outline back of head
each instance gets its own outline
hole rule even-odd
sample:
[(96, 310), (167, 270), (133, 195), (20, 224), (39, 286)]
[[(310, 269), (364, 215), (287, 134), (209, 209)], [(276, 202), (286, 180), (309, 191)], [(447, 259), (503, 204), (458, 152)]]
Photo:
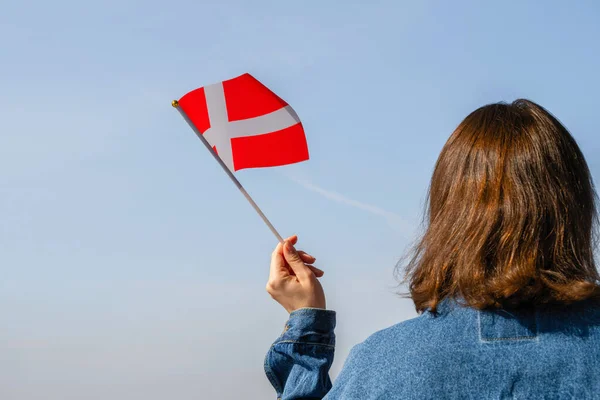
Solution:
[(526, 305), (568, 304), (600, 296), (599, 276), (594, 260), (594, 242), (597, 217), (595, 204), (596, 196), (590, 172), (582, 153), (573, 138), (562, 124), (542, 107), (528, 100), (517, 100), (511, 104), (500, 103), (487, 105), (474, 111), (458, 126), (445, 145), (436, 164), (428, 193), (427, 228), (415, 247), (408, 264), (406, 274), (411, 296), (419, 312), (429, 308), (434, 311), (443, 298), (455, 298), (475, 308), (508, 308)]

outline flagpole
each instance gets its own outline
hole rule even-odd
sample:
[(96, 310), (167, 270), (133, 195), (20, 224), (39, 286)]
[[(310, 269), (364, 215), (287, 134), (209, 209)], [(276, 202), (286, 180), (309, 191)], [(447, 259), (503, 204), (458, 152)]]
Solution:
[(278, 240), (281, 243), (285, 242), (282, 237), (268, 219), (244, 188), (239, 181), (233, 174), (227, 166), (217, 154), (203, 135), (190, 120), (185, 112), (179, 107), (179, 103), (177, 100), (173, 100), (171, 104), (175, 108), (176, 108), (188, 124), (222, 168), (251, 205)]

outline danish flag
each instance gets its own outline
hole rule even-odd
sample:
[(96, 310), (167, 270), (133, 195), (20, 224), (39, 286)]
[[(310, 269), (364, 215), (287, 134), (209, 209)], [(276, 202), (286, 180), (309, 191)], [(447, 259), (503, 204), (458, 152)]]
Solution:
[(179, 106), (189, 119), (203, 136), (231, 172), (246, 168), (267, 167), (277, 166), (309, 160), (308, 148), (303, 126), (294, 110), (283, 100), (251, 75), (247, 73), (235, 78), (196, 89), (184, 95), (179, 101)]

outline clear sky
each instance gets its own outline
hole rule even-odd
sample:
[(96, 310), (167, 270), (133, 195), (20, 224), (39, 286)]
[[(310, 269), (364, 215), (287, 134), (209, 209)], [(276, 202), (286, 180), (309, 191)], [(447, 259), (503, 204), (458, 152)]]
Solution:
[(277, 242), (169, 103), (194, 88), (250, 72), (291, 104), (304, 122), (312, 160), (290, 167), (242, 171), (237, 175), (283, 235), (299, 234), (301, 247), (317, 257), (330, 307), (338, 311), (338, 346), (332, 375), (336, 375), (350, 348), (375, 331), (416, 315), (410, 301), (396, 298), (392, 268), (416, 233), (432, 168), (442, 146), (456, 125), (474, 108), (490, 102), (526, 97), (542, 104), (562, 120), (580, 144), (596, 180), (600, 179), (600, 126), (598, 115), (600, 84), (600, 4), (595, 1), (295, 1), (35, 1), (5, 2), (0, 13), (0, 329), (0, 397), (4, 400), (135, 399), (275, 398), (262, 369), (264, 354), (282, 329), (288, 314), (265, 293), (270, 252)]

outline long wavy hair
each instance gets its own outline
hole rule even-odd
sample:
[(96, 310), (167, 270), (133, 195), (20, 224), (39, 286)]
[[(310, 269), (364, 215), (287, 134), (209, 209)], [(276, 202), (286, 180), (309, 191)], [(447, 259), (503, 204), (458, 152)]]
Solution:
[(446, 298), (454, 298), (465, 304), (479, 309), (519, 307), (525, 305), (568, 304), (600, 296), (600, 279), (594, 259), (597, 218), (596, 206), (597, 197), (587, 163), (575, 140), (561, 123), (545, 109), (532, 101), (520, 99), (511, 104), (499, 103), (484, 106), (469, 114), (452, 134), (443, 148), (435, 166), (428, 193), (424, 232), (408, 255), (404, 278), (417, 311), (429, 310), (436, 312), (438, 303)]

